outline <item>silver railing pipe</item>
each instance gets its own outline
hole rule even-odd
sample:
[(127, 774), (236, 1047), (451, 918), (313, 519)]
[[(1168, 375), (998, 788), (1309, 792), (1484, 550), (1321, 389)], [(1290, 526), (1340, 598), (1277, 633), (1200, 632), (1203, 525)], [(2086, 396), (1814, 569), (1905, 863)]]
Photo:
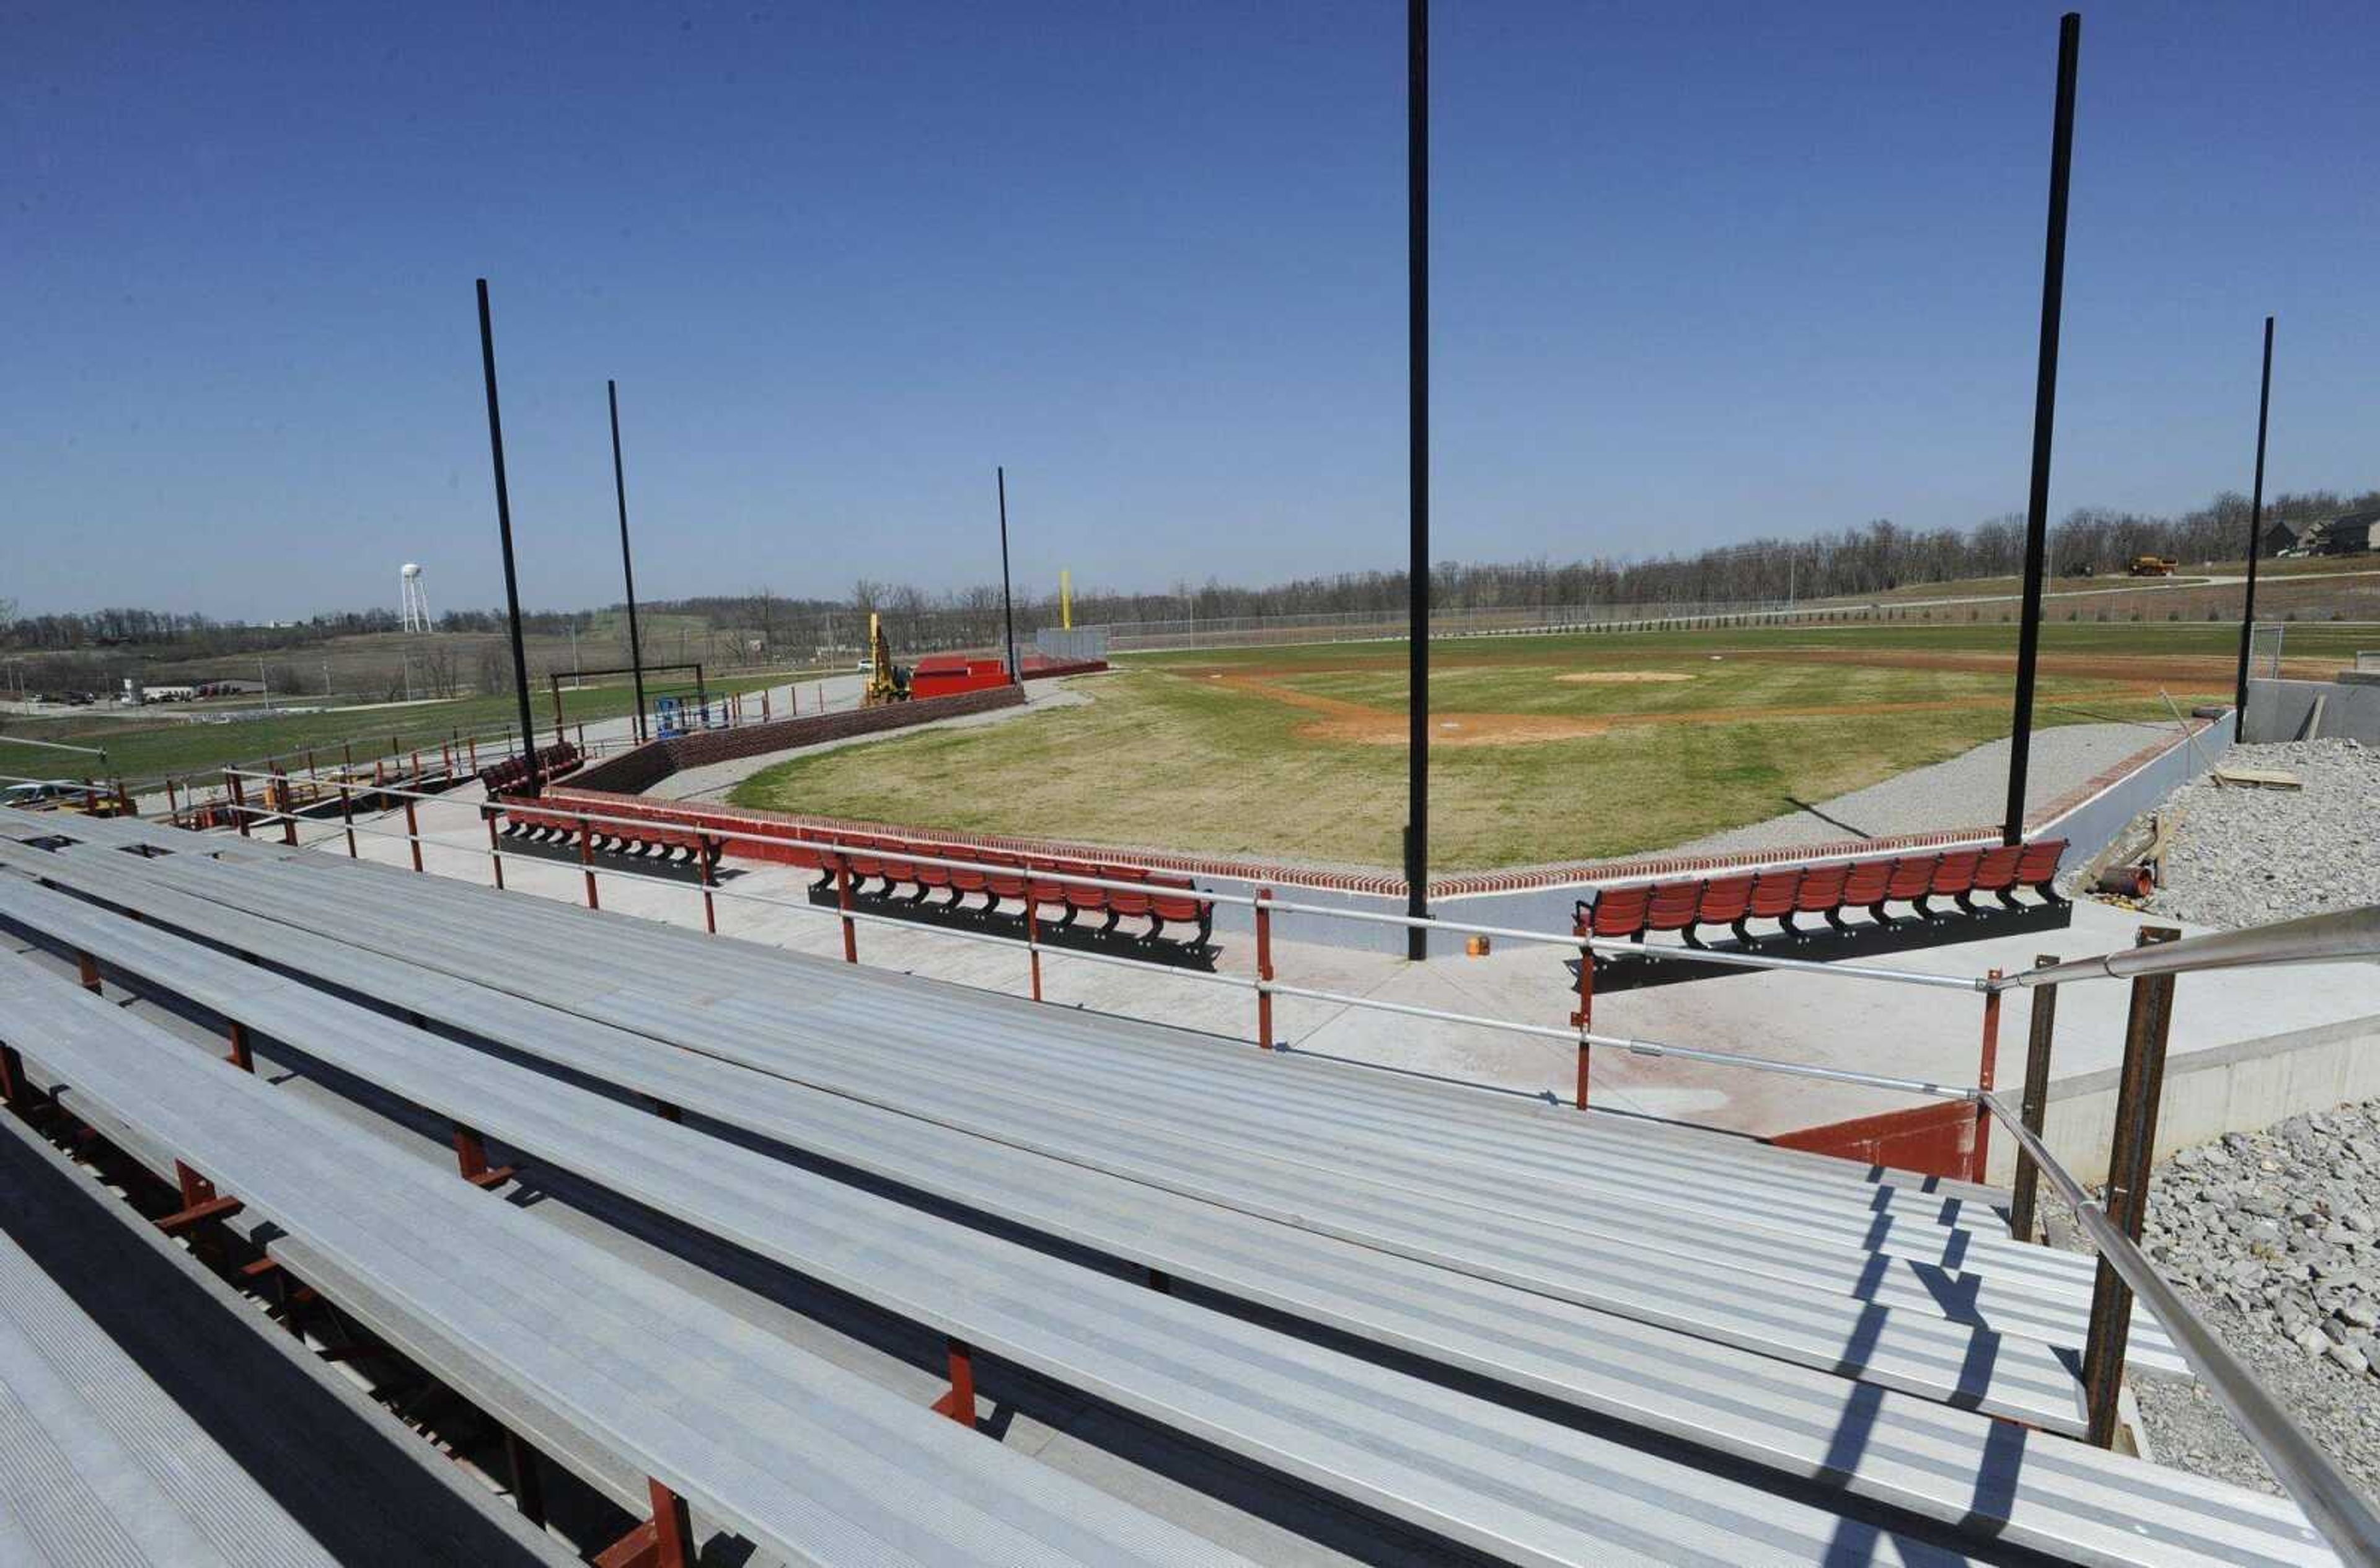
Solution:
[(1997, 991), (2103, 978), (2126, 978), (2142, 976), (2267, 965), (2343, 962), (2380, 958), (2380, 904), (2358, 908), (2134, 948), (2005, 975), (1988, 988)]
[[(2008, 1129), (2074, 1214), (2096, 1251), (2150, 1310), (2202, 1381), (2216, 1395), (2313, 1525), (2349, 1564), (2380, 1565), (2380, 1518), (2352, 1484), (2310, 1440), (2103, 1209), (2024, 1124), (2022, 1115), (1996, 1093), (1985, 1093), (1980, 1100)], [(2182, 946), (2180, 942), (2139, 950), (2146, 954)]]

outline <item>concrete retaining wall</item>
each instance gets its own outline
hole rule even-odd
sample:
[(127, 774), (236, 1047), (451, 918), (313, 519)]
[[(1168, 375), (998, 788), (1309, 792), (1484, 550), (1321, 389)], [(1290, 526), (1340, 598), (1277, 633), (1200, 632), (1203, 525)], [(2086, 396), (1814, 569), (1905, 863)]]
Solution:
[[(2158, 1157), (2235, 1132), (2259, 1131), (2294, 1115), (2380, 1097), (2380, 1018), (2367, 1017), (2194, 1051), (2168, 1059), (2155, 1149)], [(2112, 1069), (2051, 1082), (2043, 1133), (2053, 1154), (2082, 1182), (2103, 1182), (2112, 1136), (2118, 1072)], [(1988, 1180), (2001, 1185), (2013, 1178), (2013, 1141), (1995, 1131)]]
[(2028, 829), (2028, 837), (2066, 838), (2070, 843), (2060, 869), (2070, 871), (2084, 865), (2114, 841), (2134, 819), (2158, 806), (2182, 784), (2217, 763), (2233, 741), (2236, 714), (2227, 713), (2189, 741), (2178, 737), (2160, 752), (2098, 787), (2084, 798)]
[[(2257, 743), (2283, 742), (2305, 738), (2351, 738), (2365, 744), (2380, 744), (2380, 686), (2363, 682), (2252, 679), (2244, 731), (2246, 739)], [(2324, 701), (2319, 731), (2307, 735), (2307, 723), (2317, 698)]]

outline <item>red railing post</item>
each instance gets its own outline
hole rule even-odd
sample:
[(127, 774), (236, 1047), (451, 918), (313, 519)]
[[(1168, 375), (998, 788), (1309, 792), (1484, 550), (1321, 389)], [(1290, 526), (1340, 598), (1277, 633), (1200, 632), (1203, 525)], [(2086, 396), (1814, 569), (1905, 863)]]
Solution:
[(693, 1568), (696, 1561), (694, 1538), (688, 1508), (684, 1499), (662, 1482), (649, 1478), (649, 1491), (653, 1510), (651, 1524), (655, 1551), (654, 1568)]
[(102, 992), (102, 980), (95, 958), (90, 952), (79, 950), (76, 954), (79, 982), (84, 989), (95, 994)]
[(168, 820), (178, 823), (180, 813), (180, 808), (176, 800), (174, 779), (170, 775), (164, 781), (169, 807)]
[(579, 846), (582, 862), (587, 905), (591, 909), (600, 907), (598, 894), (596, 875), (592, 866), (591, 823), (583, 812), (579, 818)]
[(475, 774), (479, 772), (476, 749), (476, 736), (467, 737), (465, 742), (469, 771)]
[(931, 1404), (932, 1410), (972, 1429), (977, 1419), (971, 1347), (965, 1342), (951, 1336), (946, 1341), (949, 1390)]
[(714, 883), (714, 868), (722, 844), (705, 835), (698, 834), (698, 860), (707, 932), (713, 935), (717, 934), (713, 889)]
[(408, 793), (404, 798), (404, 812), (413, 869), (419, 874), (424, 870), (422, 849), (419, 832), (416, 799)]
[(1589, 1107), (1591, 1047), (1585, 1037), (1592, 1027), (1593, 978), (1595, 956), (1591, 946), (1581, 941), (1577, 988), (1578, 1006), (1571, 1020), (1582, 1035), (1577, 1046), (1576, 1078), (1574, 1103), (1576, 1109), (1584, 1111)]
[(1039, 1002), (1043, 1000), (1041, 955), (1039, 946), (1038, 906), (1034, 895), (1029, 873), (1025, 880), (1026, 923), (1028, 946), (1032, 1001)]
[(504, 886), (504, 873), (496, 819), (498, 813), (495, 808), (483, 806), (483, 818), (488, 833), (493, 887), (502, 891)]
[(245, 1025), (233, 1021), (228, 1027), (228, 1053), (226, 1060), (238, 1069), (253, 1074), (254, 1068), (249, 1042)]
[(340, 785), (340, 803), (346, 844), (351, 859), (358, 857), (357, 840), (353, 824), (351, 786), (343, 779)]
[[(1995, 1087), (1998, 1030), (2001, 1007), (2001, 992), (1996, 990), (1985, 991), (1977, 1088), (1987, 1095)], [(1972, 1139), (1969, 1180), (1980, 1185), (1986, 1181), (1991, 1112), (1980, 1099), (1975, 1105), (1973, 1135)], [(1994, 966), (1987, 978), (1996, 982), (2002, 978), (2002, 970)]]
[(285, 772), (276, 769), (273, 788), (278, 797), (277, 808), (282, 815), (285, 845), (296, 847), (298, 841), (294, 808), (294, 797)]
[(238, 832), (242, 837), (252, 836), (247, 812), (241, 774), (234, 768), (226, 768), (224, 774), (227, 790), (235, 808), (235, 815)]
[(842, 916), (841, 920), (845, 961), (856, 965), (856, 922), (851, 917), (854, 905), (853, 893), (847, 859), (839, 854), (834, 857), (838, 904)]
[(1270, 902), (1272, 895), (1269, 887), (1261, 887), (1257, 891), (1255, 904), (1257, 1029), (1259, 1049), (1269, 1051), (1274, 1047), (1271, 983), (1274, 978), (1271, 952)]

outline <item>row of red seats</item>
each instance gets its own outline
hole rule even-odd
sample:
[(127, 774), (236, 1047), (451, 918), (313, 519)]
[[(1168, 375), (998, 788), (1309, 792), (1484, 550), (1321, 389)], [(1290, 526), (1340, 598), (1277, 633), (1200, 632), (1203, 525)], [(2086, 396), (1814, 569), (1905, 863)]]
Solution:
[[(972, 913), (988, 917), (999, 912), (1004, 899), (1022, 906), (1029, 900), (1037, 914), (1055, 915), (1057, 930), (1071, 928), (1085, 915), (1104, 915), (1101, 934), (1113, 933), (1124, 918), (1145, 918), (1149, 924), (1141, 940), (1159, 941), (1169, 924), (1194, 927), (1197, 944), (1204, 945), (1211, 935), (1212, 902), (1196, 896), (1192, 879), (1132, 866), (1023, 856), (1008, 852), (878, 835), (811, 833), (808, 837), (835, 844), (848, 865), (856, 892), (865, 892), (868, 881), (880, 881), (879, 895), (889, 896), (904, 888), (914, 888), (907, 900), (917, 905), (938, 891), (948, 892), (941, 909), (961, 910), (971, 894), (981, 894), (986, 902)], [(834, 869), (821, 850), (792, 847), (791, 863), (820, 870), (820, 890), (831, 884)], [(1111, 888), (1051, 880), (1053, 874), (1143, 884), (1134, 888)], [(978, 862), (980, 869), (939, 865), (917, 858), (926, 856)]]
[(1843, 910), (1864, 907), (1878, 923), (1888, 922), (1888, 904), (1909, 903), (1921, 919), (1936, 918), (1926, 901), (1948, 897), (1967, 913), (1977, 913), (1971, 900), (1977, 893), (1995, 893), (2005, 907), (2019, 907), (2011, 894), (2020, 887), (2031, 889), (2049, 903), (2061, 903), (2052, 885), (2068, 841), (2060, 839), (1979, 850), (1964, 849), (1815, 864), (1702, 879), (1660, 881), (1609, 888), (1577, 906), (1578, 934), (1641, 942), (1647, 931), (1680, 931), (1690, 945), (1701, 946), (1697, 926), (1727, 925), (1746, 946), (1756, 943), (1747, 922), (1762, 918), (1777, 920), (1787, 939), (1803, 937), (1792, 922), (1797, 915), (1819, 916), (1837, 930), (1849, 930)]
[[(1168, 926), (1191, 927), (1200, 946), (1211, 938), (1213, 902), (1197, 896), (1192, 879), (1138, 867), (1037, 857), (878, 834), (791, 827), (808, 843), (731, 840), (722, 845), (735, 853), (819, 872), (815, 892), (832, 886), (837, 855), (848, 866), (854, 892), (889, 897), (907, 888), (907, 903), (920, 904), (936, 892), (947, 893), (939, 909), (987, 917), (1000, 914), (1004, 900), (1022, 909), (1028, 897), (1037, 914), (1054, 917), (1057, 929), (1068, 929), (1086, 915), (1102, 915), (1101, 934), (1114, 933), (1125, 918), (1148, 921), (1138, 940), (1160, 941)], [(600, 817), (638, 819), (635, 825), (601, 822), (589, 831), (593, 845), (608, 853), (684, 852), (689, 860), (703, 853), (707, 836), (697, 826), (706, 821), (720, 829), (768, 833), (771, 825), (757, 820), (709, 816), (685, 805), (617, 798), (562, 796), (544, 805), (577, 806)], [(578, 819), (531, 801), (505, 801), (506, 833), (558, 842), (577, 840)], [(1052, 880), (1053, 875), (1093, 877), (1144, 885), (1118, 890)], [(923, 857), (976, 861), (985, 869), (963, 869), (926, 863)], [(981, 893), (983, 905), (968, 910), (967, 898)]]
[[(482, 768), (478, 775), (491, 797), (517, 789), (528, 782), (529, 767), (526, 757), (514, 756)], [(569, 742), (564, 741), (539, 748), (537, 755), (538, 765), (544, 779), (550, 781), (576, 770), (581, 760), (580, 748)]]
[[(609, 799), (585, 802), (585, 808), (600, 817), (641, 819), (634, 825), (612, 821), (594, 823), (589, 830), (589, 845), (600, 852), (668, 860), (675, 855), (688, 864), (709, 854), (716, 861), (717, 844), (687, 824), (682, 815), (664, 806)], [(580, 819), (561, 810), (542, 809), (532, 800), (518, 798), (504, 801), (505, 833), (537, 842), (577, 842), (580, 832)]]

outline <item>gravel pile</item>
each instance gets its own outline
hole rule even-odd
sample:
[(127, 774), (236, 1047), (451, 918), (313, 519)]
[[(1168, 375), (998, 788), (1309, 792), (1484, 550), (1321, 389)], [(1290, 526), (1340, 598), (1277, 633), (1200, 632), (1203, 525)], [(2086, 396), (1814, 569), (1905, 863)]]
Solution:
[(2174, 792), (2162, 808), (2179, 827), (2165, 854), (2164, 882), (2145, 906), (2150, 912), (2223, 930), (2380, 902), (2380, 752), (2349, 738), (2232, 747), (2222, 759), (2222, 766), (2287, 771), (2303, 781), (2300, 791), (2217, 786), (2204, 776)]
[[(2380, 1496), (2380, 1100), (2291, 1118), (2262, 1135), (2237, 1134), (2174, 1155), (2155, 1174), (2144, 1242), (2147, 1252), (2307, 1431), (2368, 1492)], [(2277, 1490), (2265, 1467), (2210, 1395), (2189, 1380), (2145, 1374), (2133, 1379), (2153, 1448), (2164, 1461), (2194, 1472)]]

